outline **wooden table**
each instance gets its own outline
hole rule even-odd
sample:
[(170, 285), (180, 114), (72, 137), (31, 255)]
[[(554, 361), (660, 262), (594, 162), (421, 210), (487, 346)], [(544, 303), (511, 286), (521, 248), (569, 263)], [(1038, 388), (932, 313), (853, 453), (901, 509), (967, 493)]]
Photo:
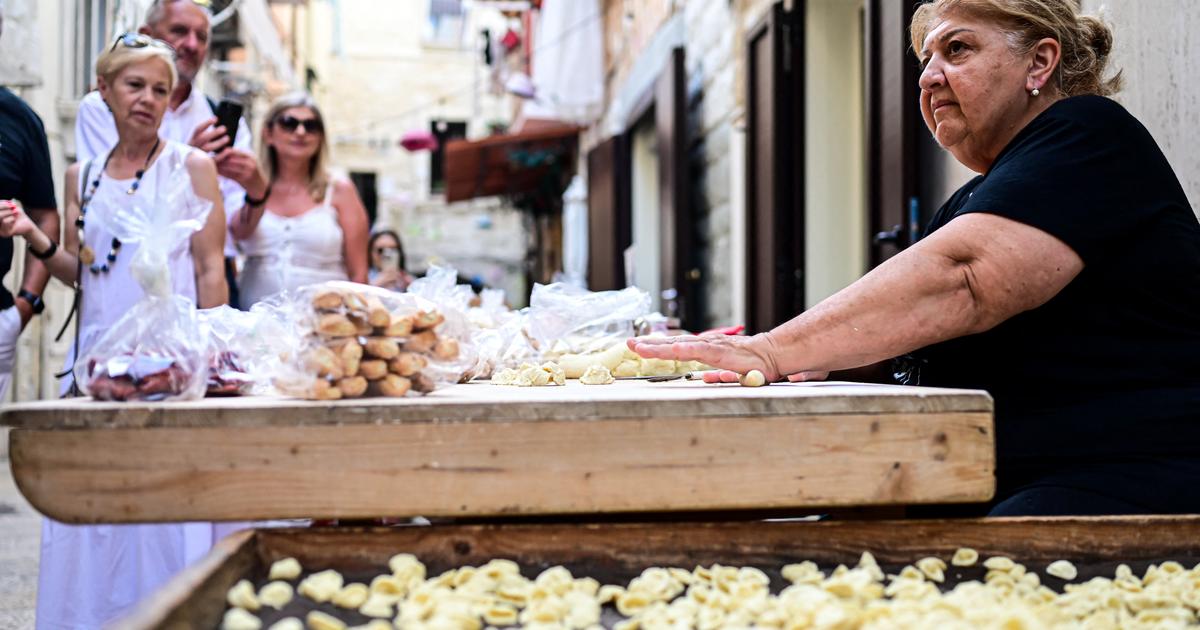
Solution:
[(522, 388), (472, 384), (451, 387), (424, 398), (355, 400), (323, 403), (267, 398), (208, 399), (189, 403), (100, 403), (82, 399), (13, 405), (0, 411), (0, 424), (11, 426), (10, 453), (14, 477), (23, 494), (40, 512), (64, 522), (96, 523), (294, 518), (368, 518), (382, 515), (477, 516), (893, 505), (987, 501), (994, 493), (993, 404), (985, 392), (839, 383), (779, 384), (757, 389), (684, 382), (621, 381), (613, 385)]

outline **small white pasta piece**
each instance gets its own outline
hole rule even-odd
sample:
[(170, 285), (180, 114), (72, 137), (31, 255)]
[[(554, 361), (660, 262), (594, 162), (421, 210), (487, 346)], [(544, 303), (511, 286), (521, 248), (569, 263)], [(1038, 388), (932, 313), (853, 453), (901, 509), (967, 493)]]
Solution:
[(615, 602), (618, 597), (626, 591), (623, 587), (615, 585), (603, 585), (598, 590), (596, 598), (598, 603), (605, 604)]
[(1015, 562), (1010, 558), (1003, 556), (995, 556), (987, 559), (983, 564), (985, 568), (995, 571), (1011, 571), (1015, 566)]
[(1076, 567), (1070, 562), (1066, 560), (1058, 560), (1050, 564), (1046, 569), (1047, 574), (1066, 581), (1071, 581), (1077, 578), (1078, 573)]
[(308, 630), (347, 630), (347, 625), (342, 621), (326, 613), (319, 611), (310, 611), (306, 617), (306, 622)]
[(378, 594), (373, 594), (359, 607), (358, 612), (364, 616), (376, 618), (390, 618), (394, 615), (393, 602), (389, 597)]
[(375, 619), (366, 624), (349, 628), (346, 630), (394, 630), (395, 626), (390, 621), (379, 619)]
[(291, 557), (274, 562), (270, 567), (268, 580), (293, 580), (299, 577), (302, 572), (302, 567), (298, 560)]
[(389, 568), (395, 576), (401, 576), (418, 575), (421, 580), (425, 579), (426, 573), (426, 567), (413, 554), (403, 553), (392, 556), (387, 563)]
[(408, 591), (406, 584), (396, 577), (387, 575), (379, 575), (373, 579), (370, 586), (370, 590), (372, 594), (380, 594), (388, 597), (395, 601), (403, 598)]
[(370, 591), (367, 585), (360, 583), (352, 583), (344, 586), (331, 598), (331, 602), (336, 606), (347, 609), (355, 609), (360, 607), (367, 601)]
[(293, 588), (289, 583), (282, 581), (273, 581), (262, 587), (258, 594), (258, 599), (261, 604), (280, 610), (292, 600), (294, 596), (294, 592)]
[(260, 630), (262, 626), (262, 622), (256, 616), (244, 609), (235, 607), (228, 610), (223, 617), (221, 630)]
[(951, 560), (951, 565), (959, 567), (968, 567), (973, 566), (977, 563), (979, 556), (978, 552), (974, 549), (970, 548), (959, 548), (954, 554)]
[(935, 557), (927, 557), (917, 561), (916, 566), (929, 580), (940, 583), (944, 581), (944, 573), (947, 567), (945, 562), (939, 558)]
[(260, 603), (256, 595), (253, 585), (249, 580), (243, 579), (236, 583), (227, 593), (227, 601), (230, 606), (244, 609), (248, 611), (256, 611), (260, 609)]
[(619, 612), (626, 617), (630, 617), (644, 610), (651, 603), (649, 598), (645, 593), (628, 591), (617, 596), (616, 601), (616, 607)]
[(303, 621), (295, 617), (288, 617), (278, 621), (270, 626), (267, 630), (305, 630)]
[(518, 620), (518, 612), (517, 608), (508, 604), (498, 603), (484, 610), (482, 617), (485, 622), (494, 626), (502, 626), (515, 625)]
[(308, 598), (315, 602), (320, 603), (328, 602), (331, 598), (341, 590), (344, 581), (342, 575), (333, 569), (312, 574), (305, 578), (300, 584), (297, 590), (299, 594)]

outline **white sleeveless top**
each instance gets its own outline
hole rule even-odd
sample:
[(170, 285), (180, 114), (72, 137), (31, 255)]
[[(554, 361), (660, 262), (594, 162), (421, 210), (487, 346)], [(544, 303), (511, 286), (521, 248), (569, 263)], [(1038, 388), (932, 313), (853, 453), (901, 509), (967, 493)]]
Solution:
[(239, 247), (247, 257), (239, 281), (242, 308), (247, 308), (283, 290), (293, 290), (301, 286), (333, 280), (348, 280), (344, 256), (344, 235), (339, 222), (337, 212), (331, 201), (333, 185), (331, 180), (321, 204), (297, 216), (285, 217), (266, 208), (254, 232), (249, 238), (239, 241)]
[[(96, 340), (145, 295), (142, 288), (133, 278), (130, 265), (140, 243), (123, 243), (108, 272), (93, 273), (84, 265), (81, 276), (82, 304), (77, 323), (82, 354), (87, 352)], [(169, 176), (188, 176), (187, 168), (177, 169), (194, 149), (188, 145), (166, 140), (164, 149), (145, 172), (135, 195), (153, 198)], [(194, 266), (189, 239), (169, 255), (168, 262), (174, 295), (184, 296), (195, 302), (197, 298)], [(97, 263), (104, 263), (111, 248), (113, 236), (97, 219), (100, 213), (111, 212), (113, 208), (100, 204), (85, 209), (85, 243), (94, 251)], [(135, 179), (116, 180), (105, 173), (94, 196), (124, 197)], [(93, 160), (90, 172), (85, 176), (87, 165), (82, 165), (79, 174), (79, 194), (82, 201), (103, 166), (108, 154), (104, 153)], [(67, 374), (61, 385), (63, 394), (69, 389), (73, 379)], [(73, 366), (75, 350), (73, 345), (64, 368)]]

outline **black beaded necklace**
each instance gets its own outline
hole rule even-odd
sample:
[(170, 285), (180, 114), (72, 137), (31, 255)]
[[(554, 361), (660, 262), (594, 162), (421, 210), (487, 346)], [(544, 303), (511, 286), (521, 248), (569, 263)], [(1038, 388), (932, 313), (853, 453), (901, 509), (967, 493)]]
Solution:
[[(109, 252), (104, 263), (96, 264), (95, 253), (90, 246), (85, 244), (81, 246), (79, 257), (81, 263), (88, 266), (89, 270), (94, 274), (106, 273), (110, 271), (110, 265), (115, 263), (119, 251), (122, 245), (119, 239), (114, 237), (111, 242)], [(84, 218), (87, 208), (98, 189), (113, 153), (111, 151), (107, 156), (91, 185), (90, 191), (84, 197), (81, 204), (79, 216), (75, 223), (78, 233), (78, 237), (81, 244), (85, 243), (84, 227), (85, 223)], [(126, 192), (127, 195), (134, 195), (140, 187), (140, 183), (160, 145), (161, 139), (157, 137), (154, 144), (148, 155), (142, 168), (136, 171), (134, 181)]]

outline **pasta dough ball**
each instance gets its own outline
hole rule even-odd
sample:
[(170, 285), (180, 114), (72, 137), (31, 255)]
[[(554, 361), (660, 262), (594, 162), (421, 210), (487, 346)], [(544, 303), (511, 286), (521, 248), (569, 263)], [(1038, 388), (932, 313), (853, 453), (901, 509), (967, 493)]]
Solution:
[(269, 580), (293, 580), (299, 577), (302, 571), (302, 567), (298, 560), (292, 557), (288, 557), (277, 561), (272, 564), (269, 571)]
[(307, 576), (300, 584), (297, 590), (298, 593), (318, 603), (323, 603), (328, 601), (341, 590), (344, 582), (342, 575), (335, 570), (327, 570)]
[(261, 607), (257, 597), (252, 583), (248, 580), (243, 579), (236, 583), (227, 593), (227, 601), (230, 606), (244, 609), (250, 611), (257, 611)]
[(565, 385), (566, 376), (564, 371), (557, 363), (550, 361), (542, 364), (541, 369), (547, 372), (550, 376), (550, 381), (558, 385)]
[(258, 594), (258, 598), (261, 604), (280, 610), (290, 602), (294, 596), (294, 591), (292, 587), (289, 583), (282, 581), (272, 581), (261, 588)]
[(288, 617), (278, 621), (270, 626), (267, 630), (304, 630), (304, 624), (300, 619), (293, 617)]
[(1070, 562), (1066, 560), (1059, 560), (1050, 564), (1046, 570), (1047, 574), (1061, 579), (1067, 581), (1072, 581), (1077, 577), (1078, 573), (1076, 567)]
[(620, 378), (637, 377), (640, 370), (640, 360), (624, 359), (612, 371), (614, 377)]
[(762, 372), (758, 370), (751, 370), (739, 378), (739, 383), (745, 387), (760, 387), (766, 385), (766, 379)]
[(505, 368), (492, 375), (491, 383), (494, 385), (514, 385), (519, 375), (518, 371), (512, 368)]
[(975, 565), (978, 560), (979, 555), (977, 551), (971, 548), (959, 548), (954, 554), (951, 560), (952, 566), (965, 567), (969, 567)]
[(344, 622), (326, 613), (319, 611), (310, 611), (306, 617), (307, 627), (311, 630), (346, 630), (347, 626)]
[(330, 599), (333, 604), (342, 608), (353, 609), (360, 607), (366, 602), (370, 593), (369, 589), (366, 584), (356, 583), (352, 583), (346, 585)]
[(611, 371), (605, 366), (598, 364), (593, 364), (587, 368), (585, 372), (579, 377), (581, 383), (587, 385), (605, 385), (613, 383), (615, 380)]
[(262, 626), (261, 621), (254, 615), (244, 609), (235, 607), (228, 610), (223, 617), (221, 630), (260, 630)]

